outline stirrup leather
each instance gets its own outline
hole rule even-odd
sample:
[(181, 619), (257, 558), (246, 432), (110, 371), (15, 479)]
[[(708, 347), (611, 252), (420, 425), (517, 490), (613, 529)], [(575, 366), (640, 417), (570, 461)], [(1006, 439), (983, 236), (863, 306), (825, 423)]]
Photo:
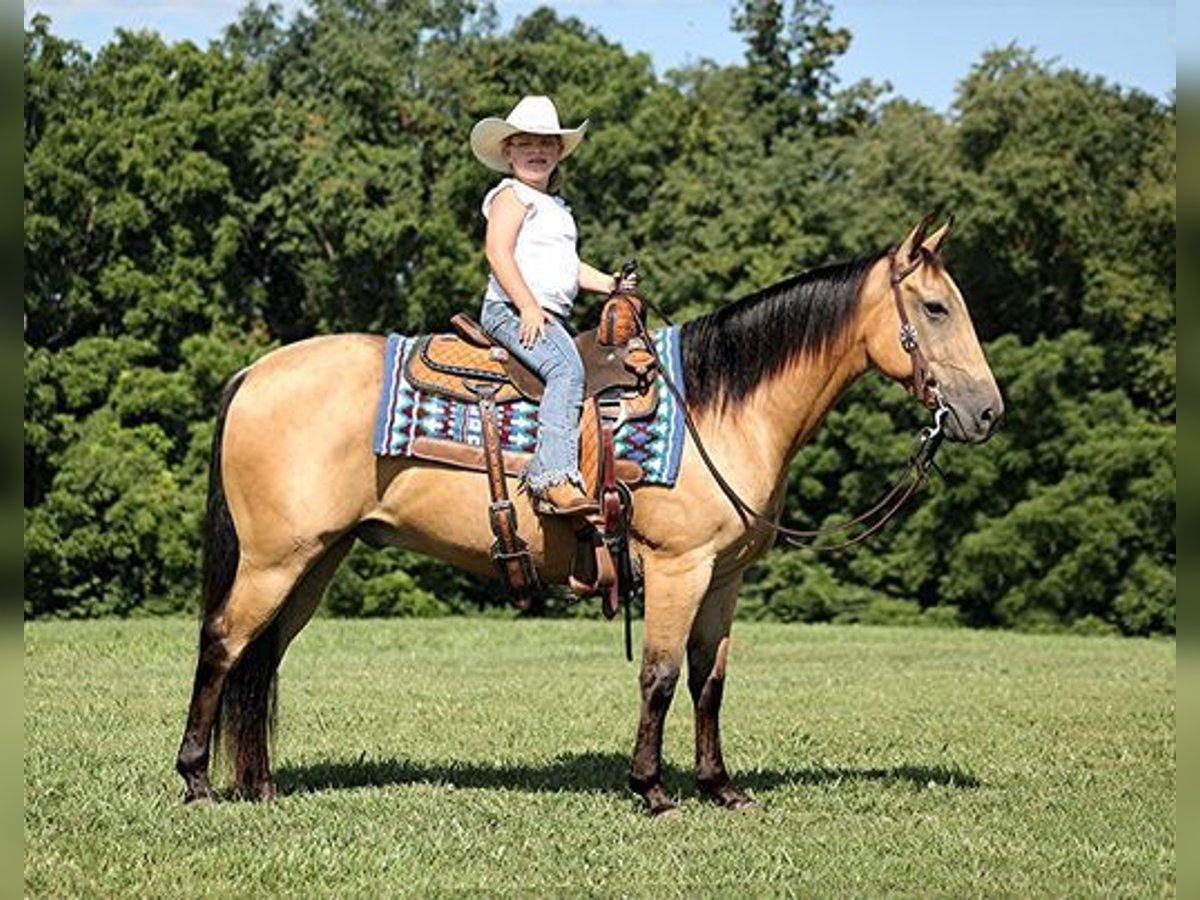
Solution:
[(526, 608), (534, 596), (540, 594), (542, 587), (527, 544), (519, 535), (516, 512), (508, 493), (495, 407), (498, 385), (490, 382), (465, 382), (477, 396), (480, 413), (483, 447), (491, 500), (488, 509), (489, 524), (495, 539), (490, 549), (490, 555), (499, 568), (509, 590), (520, 608)]

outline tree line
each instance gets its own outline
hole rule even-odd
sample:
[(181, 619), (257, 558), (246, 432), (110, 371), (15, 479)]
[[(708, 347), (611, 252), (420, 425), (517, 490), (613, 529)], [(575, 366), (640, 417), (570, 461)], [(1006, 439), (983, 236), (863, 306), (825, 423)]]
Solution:
[[(591, 119), (588, 144), (566, 164), (564, 190), (580, 222), (582, 254), (597, 262), (639, 257), (645, 293), (678, 322), (810, 267), (882, 249), (927, 211), (956, 214), (947, 261), (966, 297), (1007, 402), (1007, 427), (986, 446), (945, 453), (945, 472), (895, 525), (851, 552), (772, 551), (749, 575), (740, 614), (789, 620), (930, 622), (1147, 634), (1175, 632), (1175, 104), (1079, 71), (1060, 69), (1015, 46), (989, 51), (963, 76), (948, 115), (889, 93), (886, 83), (839, 84), (833, 68), (852, 40), (822, 0), (742, 0), (731, 17), (746, 46), (743, 64), (700, 62), (657, 76), (646, 54), (632, 53), (577, 20), (542, 7), (503, 31), (490, 4), (455, 0), (319, 0), (286, 21), (278, 6), (252, 4), (207, 48), (124, 30), (92, 56), (37, 15), (24, 33), (25, 617), (125, 615), (193, 609), (197, 601), (199, 536), (214, 415), (224, 380), (270, 348), (320, 332), (444, 330), (452, 313), (477, 306), (486, 274), (478, 203), (494, 178), (471, 157), (465, 135), (478, 117), (504, 113), (523, 93), (551, 93), (567, 123)], [(868, 377), (843, 399), (793, 465), (786, 520), (815, 526), (868, 506), (907, 456), (922, 414), (897, 386)], [(355, 551), (332, 587), (325, 607), (336, 615), (433, 614), (487, 607), (495, 587), (409, 553)]]

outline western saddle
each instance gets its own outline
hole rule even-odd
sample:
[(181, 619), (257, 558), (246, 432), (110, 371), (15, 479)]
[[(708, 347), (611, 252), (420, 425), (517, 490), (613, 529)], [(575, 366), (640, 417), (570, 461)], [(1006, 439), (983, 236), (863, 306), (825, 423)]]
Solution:
[[(643, 478), (642, 468), (635, 461), (615, 459), (613, 434), (624, 422), (653, 416), (658, 405), (657, 357), (642, 320), (642, 300), (635, 294), (614, 294), (605, 302), (599, 326), (575, 337), (586, 370), (584, 402), (580, 423), (580, 466), (587, 494), (599, 502), (600, 513), (575, 518), (577, 545), (569, 585), (578, 596), (601, 595), (604, 614), (611, 618), (637, 587), (627, 539), (633, 508), (630, 488)], [(416, 389), (479, 405), (483, 446), (478, 447), (431, 437), (417, 437), (411, 447), (412, 456), (487, 473), (491, 497), (487, 515), (495, 539), (490, 552), (519, 608), (527, 608), (543, 591), (527, 545), (518, 534), (516, 512), (507, 492), (506, 475), (524, 467), (531, 455), (501, 449), (497, 407), (521, 399), (539, 402), (544, 388), (542, 378), (498, 344), (470, 317), (461, 313), (450, 319), (456, 333), (421, 336), (407, 358), (405, 377)]]

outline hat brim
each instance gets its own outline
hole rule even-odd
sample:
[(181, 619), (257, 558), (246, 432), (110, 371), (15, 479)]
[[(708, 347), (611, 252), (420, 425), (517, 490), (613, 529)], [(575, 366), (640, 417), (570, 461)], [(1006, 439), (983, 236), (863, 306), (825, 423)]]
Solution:
[(574, 152), (583, 140), (588, 123), (586, 120), (576, 128), (543, 131), (518, 128), (503, 119), (490, 117), (479, 121), (473, 128), (470, 137), (471, 148), (477, 159), (490, 169), (503, 173), (509, 173), (511, 168), (502, 151), (503, 141), (514, 134), (520, 133), (551, 134), (560, 136), (564, 145), (559, 160), (565, 159)]

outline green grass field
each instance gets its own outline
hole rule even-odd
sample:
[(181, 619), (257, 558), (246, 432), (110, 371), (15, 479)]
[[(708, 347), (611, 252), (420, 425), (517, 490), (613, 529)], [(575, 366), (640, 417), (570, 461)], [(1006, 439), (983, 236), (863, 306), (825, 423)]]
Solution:
[(761, 808), (730, 814), (701, 800), (691, 784), (691, 704), (682, 690), (667, 724), (668, 785), (684, 800), (677, 820), (650, 820), (624, 785), (637, 714), (636, 667), (623, 661), (618, 623), (444, 619), (314, 622), (296, 643), (282, 667), (276, 767), (283, 797), (271, 804), (231, 802), (184, 808), (173, 762), (190, 687), (196, 625), (180, 620), (26, 623), (24, 633), (24, 893), (31, 897), (362, 896), (481, 894), (635, 896), (729, 895), (1158, 896), (1175, 894), (1175, 642), (1039, 636), (947, 630), (738, 624), (734, 634), (723, 724), (727, 762)]

